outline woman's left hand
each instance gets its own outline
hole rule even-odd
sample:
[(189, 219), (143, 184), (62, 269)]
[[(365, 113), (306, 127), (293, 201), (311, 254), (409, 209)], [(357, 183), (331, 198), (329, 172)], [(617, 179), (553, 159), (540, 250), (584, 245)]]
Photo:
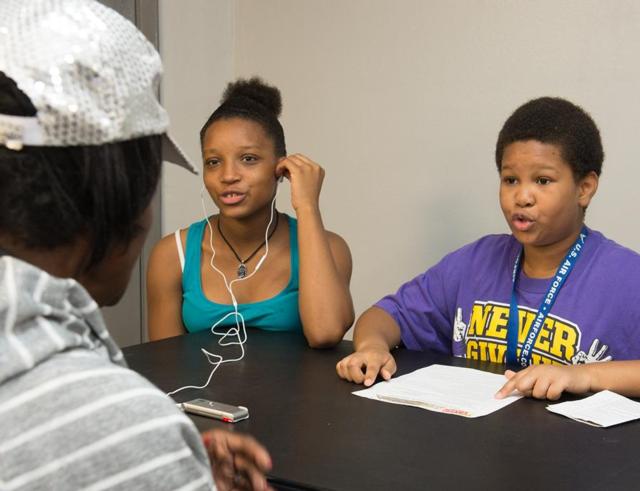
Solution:
[(319, 210), (319, 197), (325, 172), (322, 167), (307, 157), (301, 154), (293, 154), (282, 159), (278, 164), (275, 172), (277, 177), (283, 176), (290, 180), (291, 186), (291, 200), (294, 210), (298, 212), (304, 209)]

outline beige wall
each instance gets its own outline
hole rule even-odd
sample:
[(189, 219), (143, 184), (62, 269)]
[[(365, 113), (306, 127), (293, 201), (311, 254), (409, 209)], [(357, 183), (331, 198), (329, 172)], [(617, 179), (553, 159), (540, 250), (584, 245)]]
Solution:
[[(543, 94), (566, 97), (589, 110), (601, 128), (607, 156), (600, 190), (588, 214), (588, 224), (622, 243), (640, 251), (640, 233), (636, 229), (638, 165), (640, 154), (637, 133), (640, 126), (640, 64), (638, 57), (640, 42), (640, 2), (633, 0), (604, 1), (406, 0), (241, 0), (208, 2), (161, 2), (166, 13), (170, 3), (176, 17), (161, 24), (161, 48), (168, 69), (164, 92), (177, 135), (192, 155), (197, 156), (196, 133), (229, 78), (258, 74), (281, 89), (284, 101), (283, 121), (289, 152), (304, 152), (324, 166), (327, 172), (321, 203), (326, 226), (347, 238), (355, 261), (352, 291), (358, 312), (438, 260), (445, 253), (484, 234), (507, 231), (497, 203), (497, 176), (493, 160), (494, 143), (502, 122), (520, 103)], [(181, 188), (168, 171), (163, 188), (166, 232), (200, 217), (191, 206), (199, 186), (191, 181)], [(201, 32), (203, 23), (213, 28)], [(281, 192), (281, 204), (288, 198)]]
[[(199, 130), (210, 114), (217, 106), (221, 94), (228, 81), (234, 77), (233, 62), (233, 44), (234, 16), (232, 0), (191, 0), (185, 1), (159, 0), (160, 49), (165, 69), (161, 93), (162, 100), (171, 117), (171, 134), (200, 170), (202, 166), (199, 143)], [(194, 176), (173, 165), (164, 165), (161, 189), (163, 236), (202, 218), (200, 194), (202, 176)]]

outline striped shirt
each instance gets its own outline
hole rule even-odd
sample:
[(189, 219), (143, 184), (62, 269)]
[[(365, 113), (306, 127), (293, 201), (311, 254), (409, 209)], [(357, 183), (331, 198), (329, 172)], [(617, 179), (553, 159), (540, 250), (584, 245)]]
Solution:
[(97, 305), (84, 288), (74, 280), (57, 278), (29, 264), (4, 255), (0, 260), (0, 490), (80, 489), (91, 490), (120, 489), (125, 490), (196, 490), (213, 488), (209, 461), (197, 430), (189, 419), (177, 409), (173, 401), (141, 376), (127, 368), (121, 352), (109, 334)]

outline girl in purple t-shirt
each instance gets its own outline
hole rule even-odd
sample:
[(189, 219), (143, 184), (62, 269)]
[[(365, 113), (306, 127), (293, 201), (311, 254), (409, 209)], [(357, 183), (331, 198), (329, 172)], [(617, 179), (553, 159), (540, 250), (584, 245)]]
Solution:
[(578, 393), (607, 389), (633, 396), (640, 396), (640, 362), (627, 361), (640, 358), (640, 337), (634, 332), (640, 324), (640, 310), (635, 297), (640, 288), (640, 256), (584, 226), (585, 211), (596, 192), (604, 155), (599, 132), (590, 115), (570, 102), (556, 98), (540, 98), (521, 105), (505, 122), (496, 144), (496, 162), (500, 176), (500, 204), (513, 235), (489, 235), (446, 256), (439, 264), (401, 286), (397, 293), (387, 296), (362, 314), (356, 324), (354, 336), (355, 353), (338, 362), (337, 371), (342, 378), (369, 386), (379, 373), (387, 381), (397, 369), (390, 349), (402, 342), (408, 349), (427, 349), (474, 359), (517, 364), (527, 368), (518, 372), (506, 371), (507, 382), (496, 396), (503, 397), (515, 390), (532, 397), (558, 399), (563, 391)]

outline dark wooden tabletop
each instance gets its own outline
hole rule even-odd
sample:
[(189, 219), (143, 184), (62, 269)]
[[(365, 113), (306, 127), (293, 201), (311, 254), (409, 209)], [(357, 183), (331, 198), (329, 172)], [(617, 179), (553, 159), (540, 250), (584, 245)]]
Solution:
[[(487, 416), (470, 419), (356, 397), (350, 393), (359, 387), (337, 378), (334, 365), (352, 350), (351, 342), (343, 342), (332, 350), (311, 350), (301, 335), (249, 330), (245, 356), (242, 361), (221, 365), (207, 389), (187, 390), (173, 396), (179, 402), (199, 397), (250, 408), (250, 418), (234, 425), (196, 416), (192, 418), (200, 430), (223, 426), (235, 431), (252, 434), (269, 449), (274, 465), (270, 478), (283, 489), (379, 490), (444, 489), (590, 490), (635, 489), (640, 486), (640, 462), (636, 453), (640, 447), (640, 423), (634, 422), (607, 429), (594, 428), (548, 412), (544, 401), (523, 399)], [(220, 348), (211, 333), (203, 332), (126, 348), (124, 354), (130, 366), (167, 392), (185, 385), (202, 385), (206, 380), (211, 369), (199, 348), (232, 358), (241, 354), (238, 346)], [(504, 367), (429, 353), (397, 350), (395, 354), (400, 375), (434, 363), (478, 368), (499, 373)]]

